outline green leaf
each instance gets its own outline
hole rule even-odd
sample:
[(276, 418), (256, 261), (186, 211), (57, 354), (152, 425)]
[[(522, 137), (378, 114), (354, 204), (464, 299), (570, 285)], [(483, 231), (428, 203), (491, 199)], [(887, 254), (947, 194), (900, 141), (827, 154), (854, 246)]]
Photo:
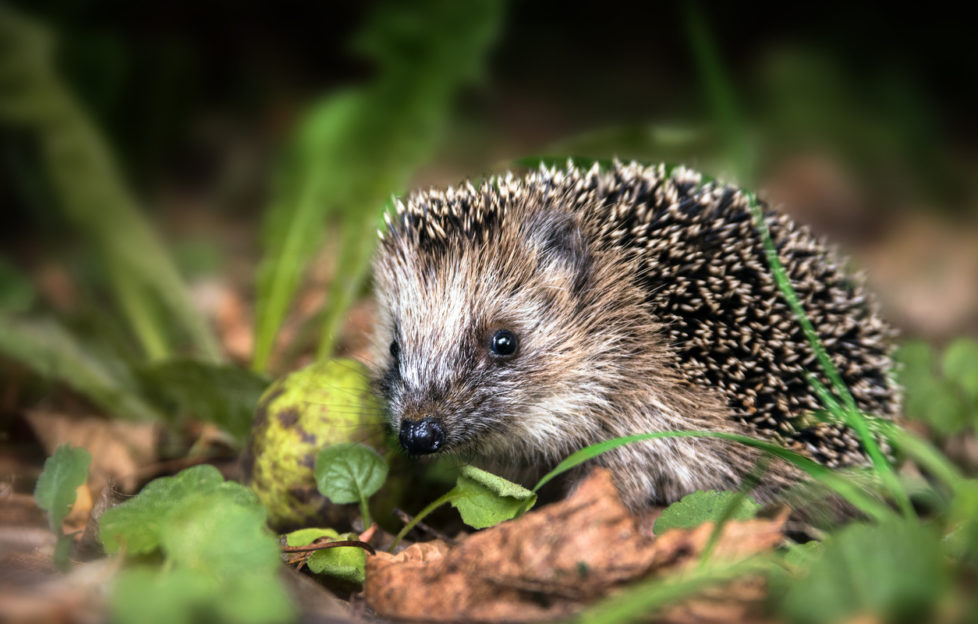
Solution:
[[(978, 402), (978, 341), (967, 338), (960, 338), (951, 343), (945, 350), (942, 359), (942, 369), (946, 378), (958, 386), (969, 401), (973, 403)], [(972, 407), (978, 408), (978, 404)]]
[(912, 385), (916, 380), (933, 377), (935, 370), (935, 356), (933, 347), (928, 342), (916, 340), (903, 343), (894, 354), (894, 360), (899, 364), (898, 375), (900, 382), (905, 386)]
[(464, 522), (470, 526), (478, 529), (490, 527), (520, 515), (533, 506), (536, 501), (536, 494), (526, 488), (495, 475), (471, 466), (464, 466), (460, 472), (455, 490), (458, 495), (451, 498), (451, 504), (458, 509)]
[(214, 423), (233, 436), (238, 442), (243, 442), (248, 436), (258, 400), (269, 384), (269, 380), (249, 370), (232, 365), (217, 364), (187, 359), (178, 359), (151, 364), (140, 372), (140, 377), (151, 393), (177, 405), (183, 411), (201, 420)]
[(966, 401), (978, 401), (978, 384), (978, 345), (969, 340), (957, 340), (945, 350), (942, 359), (943, 378), (937, 374), (935, 350), (927, 342), (915, 341), (902, 344), (895, 357), (901, 366), (898, 372), (898, 381), (905, 387), (904, 410), (907, 418), (927, 423), (939, 436), (946, 437), (957, 434), (971, 425), (971, 414)]
[(246, 487), (234, 482), (226, 482), (220, 472), (210, 464), (189, 468), (172, 477), (163, 477), (150, 482), (136, 497), (106, 511), (99, 520), (100, 538), (108, 554), (116, 552), (124, 545), (128, 554), (133, 555), (152, 552), (160, 547), (164, 531), (171, 518), (187, 501), (208, 500), (216, 504), (220, 501), (227, 501), (241, 505), (248, 505), (262, 509), (254, 494)]
[(916, 622), (929, 621), (936, 600), (947, 587), (948, 577), (944, 563), (940, 538), (933, 529), (912, 520), (886, 522), (878, 525), (854, 524), (843, 529), (824, 542), (824, 552), (805, 577), (796, 581), (786, 595), (782, 607), (787, 619), (794, 622), (821, 624), (846, 621), (858, 615), (870, 615), (879, 621), (896, 622)]
[(96, 345), (83, 342), (53, 320), (22, 320), (0, 314), (0, 351), (30, 367), (38, 374), (64, 383), (90, 399), (109, 413), (119, 418), (145, 420), (161, 420), (161, 414), (142, 399), (139, 388), (126, 362), (105, 352)]
[(266, 530), (264, 511), (257, 505), (240, 503), (230, 498), (203, 496), (192, 496), (179, 501), (168, 515), (168, 521), (161, 529), (161, 547), (166, 559), (166, 566), (158, 571), (141, 568), (124, 572), (112, 595), (113, 609), (123, 624), (136, 624), (150, 617), (159, 622), (196, 621), (240, 622), (255, 624), (290, 621), (294, 614), (290, 598), (277, 577), (280, 561), (277, 540)]
[(317, 455), (315, 465), (315, 473), (318, 491), (335, 503), (342, 504), (360, 502), (378, 491), (385, 481), (388, 471), (388, 466), (382, 457), (375, 451), (364, 445), (356, 443), (341, 443), (324, 448)]
[[(365, 577), (366, 551), (359, 547), (350, 546), (325, 549), (314, 552), (307, 561), (307, 567), (314, 573), (328, 575), (350, 583), (363, 584)], [(357, 535), (352, 533), (337, 535), (338, 540), (355, 540), (359, 539)]]
[(76, 489), (87, 481), (91, 456), (86, 449), (65, 444), (58, 447), (53, 455), (45, 461), (44, 468), (35, 486), (35, 497), (39, 507), (47, 511), (50, 528), (60, 535), (62, 522), (69, 512), (76, 499)]
[(174, 476), (153, 480), (135, 498), (105, 512), (100, 521), (100, 536), (107, 552), (112, 553), (125, 546), (127, 555), (140, 555), (159, 550), (165, 565), (158, 570), (139, 568), (123, 571), (112, 594), (113, 613), (121, 624), (133, 624), (146, 621), (167, 622), (190, 622), (207, 621), (254, 624), (289, 621), (295, 616), (291, 600), (277, 576), (281, 564), (278, 540), (267, 528), (265, 511), (250, 490), (237, 483), (225, 481), (215, 467), (204, 465), (185, 470)]
[[(706, 522), (718, 522), (729, 504), (742, 495), (737, 492), (705, 490), (693, 492), (667, 507), (656, 521), (654, 529), (657, 536), (671, 529), (682, 528), (686, 529), (696, 527)], [(749, 497), (743, 499), (729, 519), (734, 520), (746, 520), (752, 518), (762, 506)]]
[(286, 542), (288, 546), (305, 546), (311, 544), (316, 540), (322, 537), (328, 537), (335, 540), (339, 538), (338, 532), (330, 528), (306, 528), (291, 532), (286, 535)]
[[(366, 552), (361, 547), (335, 547), (312, 552), (306, 564), (313, 573), (329, 575), (350, 583), (362, 584), (365, 577)], [(311, 544), (317, 539), (327, 536), (333, 540), (358, 540), (359, 536), (353, 533), (340, 534), (335, 530), (328, 528), (310, 528), (294, 531), (286, 535), (286, 541), (289, 546), (303, 546)]]
[(217, 579), (200, 570), (180, 569), (166, 572), (147, 566), (137, 566), (120, 572), (112, 588), (111, 603), (112, 621), (122, 624), (193, 624), (199, 605), (206, 604), (208, 597), (217, 594)]
[(947, 525), (949, 529), (946, 539), (950, 552), (959, 560), (967, 561), (974, 565), (978, 565), (978, 480), (961, 478), (958, 483), (948, 516)]

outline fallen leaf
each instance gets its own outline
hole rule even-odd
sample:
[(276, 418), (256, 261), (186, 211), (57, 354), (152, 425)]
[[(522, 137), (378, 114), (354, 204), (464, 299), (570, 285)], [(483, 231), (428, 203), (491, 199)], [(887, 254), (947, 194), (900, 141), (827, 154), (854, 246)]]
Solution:
[[(564, 501), (535, 510), (517, 519), (471, 535), (452, 548), (442, 542), (417, 543), (395, 556), (380, 553), (367, 559), (365, 597), (368, 605), (381, 617), (438, 621), (540, 621), (570, 615), (587, 603), (619, 587), (649, 575), (668, 573), (697, 562), (714, 529), (710, 522), (693, 529), (675, 529), (656, 539), (652, 531), (653, 514), (636, 518), (621, 504), (608, 471), (598, 468)], [(772, 548), (781, 541), (784, 516), (771, 520), (732, 521), (725, 525), (712, 557), (735, 560)]]
[(87, 449), (92, 456), (89, 483), (92, 495), (100, 491), (108, 478), (119, 484), (126, 491), (133, 491), (138, 484), (138, 472), (141, 466), (155, 461), (158, 430), (153, 423), (111, 420), (95, 417), (86, 417), (33, 409), (26, 416), (27, 420), (49, 455), (59, 446), (66, 443)]

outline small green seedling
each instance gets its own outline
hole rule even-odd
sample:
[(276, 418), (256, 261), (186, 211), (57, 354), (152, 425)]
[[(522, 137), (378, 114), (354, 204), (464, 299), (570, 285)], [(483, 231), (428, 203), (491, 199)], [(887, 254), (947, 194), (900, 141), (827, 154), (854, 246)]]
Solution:
[(56, 565), (63, 570), (68, 567), (68, 558), (71, 545), (71, 537), (63, 533), (62, 525), (76, 499), (78, 487), (86, 483), (91, 456), (86, 449), (65, 444), (57, 448), (54, 454), (45, 461), (44, 468), (35, 486), (35, 497), (39, 507), (47, 511), (50, 528), (58, 537), (54, 555)]
[(324, 448), (317, 455), (315, 465), (315, 476), (318, 490), (331, 501), (338, 504), (359, 503), (365, 529), (371, 522), (367, 500), (383, 486), (388, 473), (387, 463), (376, 451), (364, 445), (356, 443), (341, 443)]
[(490, 527), (523, 514), (535, 504), (537, 497), (535, 493), (515, 483), (472, 466), (465, 466), (461, 470), (454, 488), (427, 506), (410, 522), (400, 531), (391, 547), (392, 551), (400, 542), (421, 520), (443, 504), (450, 503), (458, 509), (464, 522), (477, 529)]

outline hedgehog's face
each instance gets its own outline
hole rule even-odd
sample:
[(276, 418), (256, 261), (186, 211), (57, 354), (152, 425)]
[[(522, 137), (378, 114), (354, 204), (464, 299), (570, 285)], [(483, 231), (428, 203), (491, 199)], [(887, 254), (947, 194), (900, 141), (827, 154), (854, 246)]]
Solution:
[(594, 302), (607, 301), (594, 277), (599, 272), (571, 215), (539, 214), (514, 218), (506, 232), (489, 232), (486, 241), (454, 240), (427, 247), (403, 239), (386, 239), (374, 266), (381, 317), (375, 345), (374, 366), (379, 390), (388, 401), (390, 421), (404, 449), (413, 456), (441, 452), (515, 460), (563, 455), (594, 426), (595, 402), (608, 404), (605, 367), (619, 367), (623, 337), (617, 332), (635, 322), (598, 325), (610, 315), (594, 315)]

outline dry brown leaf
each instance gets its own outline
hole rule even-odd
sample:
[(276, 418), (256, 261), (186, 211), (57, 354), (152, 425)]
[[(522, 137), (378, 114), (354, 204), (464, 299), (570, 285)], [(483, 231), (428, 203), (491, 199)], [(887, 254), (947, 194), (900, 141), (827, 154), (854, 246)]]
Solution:
[(122, 558), (105, 558), (74, 566), (69, 574), (48, 574), (32, 576), (26, 573), (33, 564), (23, 559), (8, 559), (2, 563), (16, 566), (10, 584), (0, 583), (0, 622), (56, 622), (66, 624), (82, 624), (103, 622), (107, 619), (106, 587), (115, 576), (122, 562)]
[(132, 491), (138, 484), (138, 473), (141, 466), (155, 461), (158, 430), (152, 423), (109, 420), (96, 417), (85, 417), (41, 410), (32, 410), (27, 415), (27, 420), (50, 456), (58, 446), (66, 443), (87, 449), (92, 456), (89, 484), (93, 493), (100, 492), (108, 478), (119, 484), (127, 491)]
[[(472, 535), (452, 548), (441, 542), (417, 543), (396, 556), (381, 554), (368, 558), (365, 594), (368, 605), (381, 616), (400, 619), (436, 621), (539, 621), (569, 615), (588, 602), (618, 587), (655, 573), (667, 573), (696, 561), (714, 529), (710, 523), (691, 530), (672, 530), (657, 538), (651, 534), (651, 519), (632, 516), (619, 500), (608, 471), (598, 468), (565, 500)], [(780, 542), (784, 518), (727, 523), (712, 555), (721, 559), (739, 559), (771, 548)], [(756, 598), (756, 592), (748, 592), (747, 603)]]

